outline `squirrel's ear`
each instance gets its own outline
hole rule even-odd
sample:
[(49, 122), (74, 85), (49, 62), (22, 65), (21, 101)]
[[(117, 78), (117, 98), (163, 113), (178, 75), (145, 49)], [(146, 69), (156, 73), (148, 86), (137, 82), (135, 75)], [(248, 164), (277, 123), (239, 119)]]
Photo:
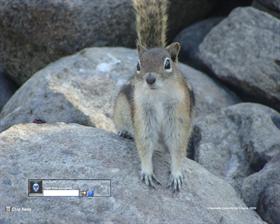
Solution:
[(178, 60), (178, 55), (180, 51), (181, 45), (180, 47), (180, 43), (176, 42), (172, 43), (166, 47), (166, 50), (170, 53), (172, 61), (177, 62)]
[(143, 52), (147, 49), (138, 42), (137, 43), (137, 48), (139, 56), (143, 54)]

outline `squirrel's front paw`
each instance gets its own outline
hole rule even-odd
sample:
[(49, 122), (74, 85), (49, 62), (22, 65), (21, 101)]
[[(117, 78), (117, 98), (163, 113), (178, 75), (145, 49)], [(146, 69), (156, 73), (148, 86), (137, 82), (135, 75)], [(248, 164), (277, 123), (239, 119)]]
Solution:
[(155, 183), (159, 185), (160, 185), (160, 183), (154, 175), (155, 174), (149, 174), (142, 171), (141, 174), (141, 180), (148, 186), (153, 188), (157, 188), (156, 187)]
[(181, 173), (174, 175), (175, 174), (171, 174), (170, 177), (169, 183), (167, 187), (172, 189), (173, 192), (180, 191), (182, 187), (183, 181), (183, 175)]

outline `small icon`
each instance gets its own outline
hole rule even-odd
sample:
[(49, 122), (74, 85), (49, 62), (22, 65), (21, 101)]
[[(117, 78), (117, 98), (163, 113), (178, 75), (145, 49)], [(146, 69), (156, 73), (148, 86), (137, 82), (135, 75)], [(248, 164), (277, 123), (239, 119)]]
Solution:
[(11, 206), (6, 206), (5, 209), (6, 212), (11, 212)]
[(87, 191), (81, 191), (81, 196), (86, 197), (87, 195)]
[(38, 183), (34, 183), (32, 189), (33, 187), (33, 191), (37, 193), (40, 188), (39, 184)]
[(88, 197), (90, 198), (94, 196), (94, 191), (88, 191), (87, 193), (87, 197)]
[(30, 193), (33, 194), (42, 194), (43, 190), (42, 180), (29, 180), (29, 195)]

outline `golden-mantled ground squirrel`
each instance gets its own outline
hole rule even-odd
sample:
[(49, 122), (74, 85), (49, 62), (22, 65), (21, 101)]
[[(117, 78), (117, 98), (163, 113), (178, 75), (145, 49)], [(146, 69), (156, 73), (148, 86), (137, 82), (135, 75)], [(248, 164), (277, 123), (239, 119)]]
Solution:
[(182, 167), (182, 160), (186, 155), (186, 151), (191, 131), (192, 101), (191, 91), (177, 66), (177, 59), (180, 48), (180, 43), (173, 43), (165, 48), (167, 19), (167, 0), (132, 0), (136, 11), (136, 15), (138, 40), (137, 44), (139, 59), (136, 69), (136, 73), (120, 91), (116, 100), (113, 117), (116, 128), (121, 136), (134, 138), (141, 162), (141, 178), (143, 182), (150, 186), (155, 187), (155, 183), (159, 183), (154, 174), (152, 160), (153, 152), (161, 147), (165, 147), (169, 150), (171, 157), (171, 173), (169, 185), (173, 191), (179, 191), (182, 186), (183, 179), (181, 167)]

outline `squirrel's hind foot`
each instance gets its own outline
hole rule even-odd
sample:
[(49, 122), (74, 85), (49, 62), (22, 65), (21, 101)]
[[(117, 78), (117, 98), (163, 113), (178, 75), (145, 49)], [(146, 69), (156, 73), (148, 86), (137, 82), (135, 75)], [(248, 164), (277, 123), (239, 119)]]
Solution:
[(123, 130), (124, 131), (119, 131), (118, 134), (120, 137), (125, 138), (130, 140), (134, 140), (133, 136), (128, 132)]
[(176, 175), (176, 176), (171, 174), (170, 177), (170, 178), (167, 188), (172, 188), (170, 189), (174, 192), (172, 193), (178, 192), (182, 189), (183, 179), (183, 178), (182, 174)]
[(153, 175), (155, 174), (149, 174), (142, 172), (141, 174), (141, 178), (142, 182), (143, 182), (148, 186), (153, 188), (156, 189), (156, 183), (157, 185), (161, 185), (161, 184), (158, 179)]

